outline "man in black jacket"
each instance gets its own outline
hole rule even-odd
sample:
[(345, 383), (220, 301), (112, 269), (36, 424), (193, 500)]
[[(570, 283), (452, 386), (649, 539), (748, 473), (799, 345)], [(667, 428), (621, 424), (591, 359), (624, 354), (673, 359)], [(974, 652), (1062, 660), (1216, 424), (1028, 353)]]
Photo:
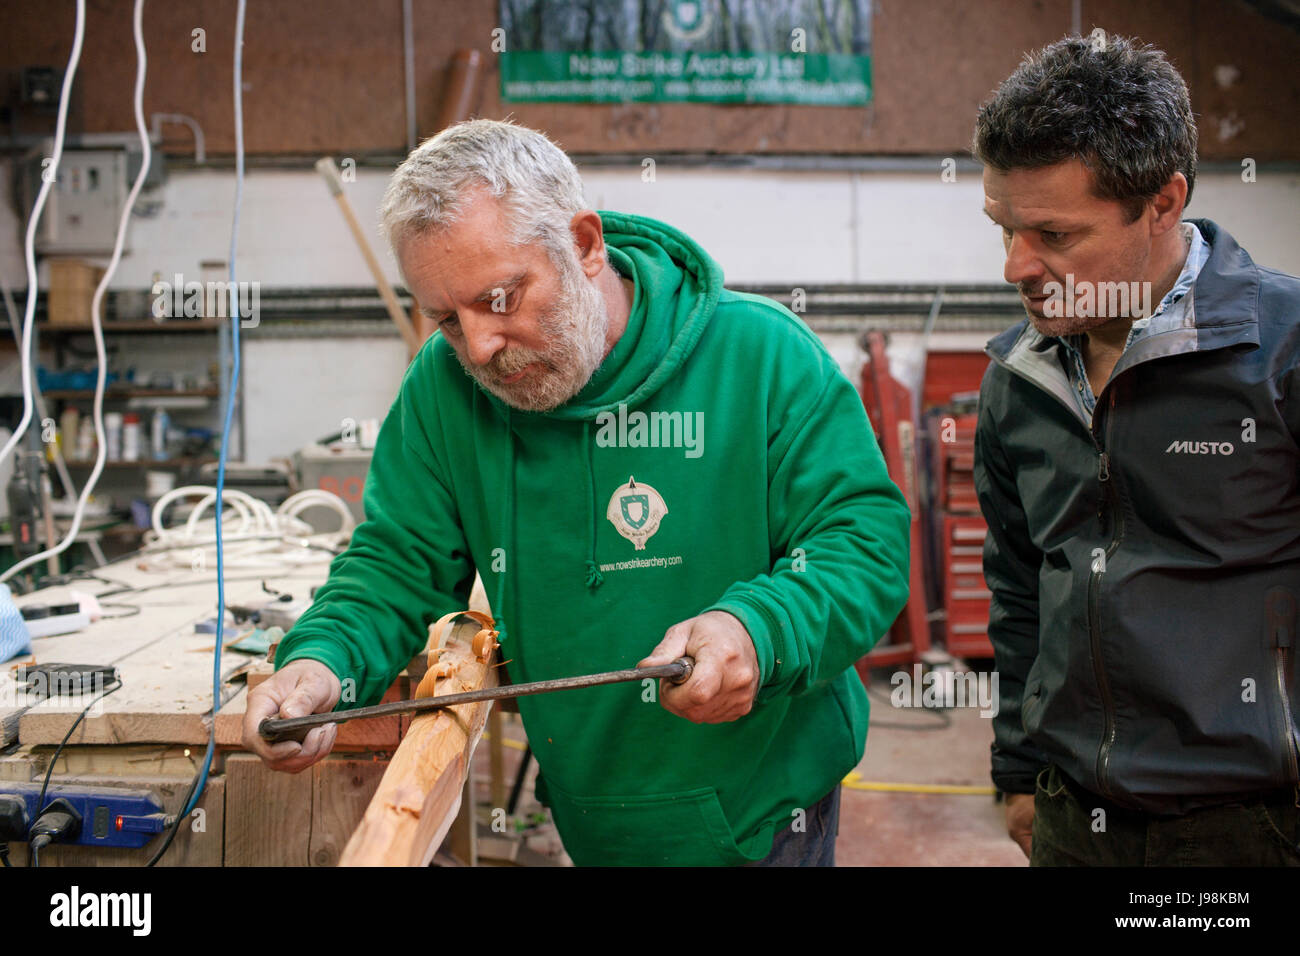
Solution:
[(1195, 181), (1196, 130), (1184, 82), (1160, 51), (1098, 32), (1089, 38), (1066, 38), (1028, 57), (979, 112), (973, 152), (984, 162), (985, 213), (1001, 228), (1007, 253), (1004, 277), (1019, 289), (1029, 319), (989, 342), (976, 442), (975, 478), (989, 532), (983, 557), (992, 597), (989, 626), (1002, 693), (992, 749), (993, 780), (1007, 796), (1007, 828), (1035, 865), (1300, 864), (1296, 648), (1300, 600), (1300, 280), (1256, 265), (1224, 229), (1207, 220), (1181, 221)]

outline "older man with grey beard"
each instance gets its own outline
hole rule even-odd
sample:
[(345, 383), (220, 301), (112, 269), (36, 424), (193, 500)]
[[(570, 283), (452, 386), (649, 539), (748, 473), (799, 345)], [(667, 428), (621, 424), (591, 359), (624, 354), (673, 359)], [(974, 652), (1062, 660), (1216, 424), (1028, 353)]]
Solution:
[(379, 436), (365, 494), (366, 521), (276, 655), (277, 673), (249, 696), (244, 743), (279, 770), (299, 771), (329, 752), (336, 724), (315, 730), (301, 743), (265, 744), (255, 734), (259, 720), (375, 701), (419, 647), (430, 619), (464, 606), (476, 570), (485, 582), (512, 678), (527, 681), (695, 658), (694, 673), (682, 686), (621, 685), (520, 698), (520, 712), (540, 769), (538, 795), (550, 806), (567, 851), (578, 864), (832, 865), (838, 817), (838, 783), (862, 756), (869, 703), (852, 666), (891, 624), (906, 598), (909, 514), (901, 494), (890, 481), (856, 392), (817, 338), (794, 316), (770, 300), (727, 291), (718, 266), (688, 235), (646, 217), (588, 209), (574, 164), (540, 133), (485, 119), (452, 127), (418, 148), (395, 173), (384, 201), (384, 222), (407, 284), (439, 331), (414, 359)]

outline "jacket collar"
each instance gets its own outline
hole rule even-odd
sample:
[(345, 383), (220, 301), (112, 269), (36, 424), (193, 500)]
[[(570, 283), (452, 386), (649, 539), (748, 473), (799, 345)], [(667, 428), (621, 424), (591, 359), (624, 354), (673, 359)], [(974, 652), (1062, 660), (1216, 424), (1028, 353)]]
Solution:
[(1196, 350), (1206, 350), (1240, 344), (1259, 346), (1258, 303), (1261, 280), (1259, 270), (1247, 252), (1241, 248), (1232, 236), (1210, 219), (1188, 220), (1198, 228), (1211, 247), (1210, 255), (1193, 288), (1194, 315), (1192, 323), (1197, 339)]

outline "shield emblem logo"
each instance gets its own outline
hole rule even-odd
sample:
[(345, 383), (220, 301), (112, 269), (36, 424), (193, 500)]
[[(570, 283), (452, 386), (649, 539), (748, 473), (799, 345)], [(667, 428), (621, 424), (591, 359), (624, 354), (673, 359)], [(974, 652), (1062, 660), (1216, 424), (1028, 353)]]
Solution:
[(646, 484), (638, 484), (632, 476), (627, 483), (615, 490), (608, 503), (606, 516), (620, 534), (634, 544), (635, 550), (645, 550), (647, 540), (656, 533), (664, 516), (669, 512), (662, 497), (654, 488)]
[(671, 36), (680, 41), (695, 41), (705, 35), (712, 26), (714, 18), (712, 10), (699, 0), (673, 0), (672, 4), (664, 9), (661, 18), (661, 24)]
[[(621, 512), (623, 517), (632, 528), (638, 530), (644, 525), (649, 516), (649, 496), (645, 494), (625, 495), (620, 498)], [(639, 514), (634, 518), (632, 511), (635, 506)]]
[(697, 0), (677, 0), (672, 9), (672, 14), (677, 26), (685, 31), (697, 27), (703, 16), (703, 10)]

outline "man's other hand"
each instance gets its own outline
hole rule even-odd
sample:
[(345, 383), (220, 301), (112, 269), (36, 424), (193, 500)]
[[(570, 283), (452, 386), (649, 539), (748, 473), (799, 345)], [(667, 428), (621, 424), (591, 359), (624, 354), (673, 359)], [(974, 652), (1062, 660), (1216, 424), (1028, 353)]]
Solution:
[(737, 618), (723, 611), (710, 611), (672, 626), (654, 651), (636, 666), (650, 666), (666, 664), (682, 656), (692, 657), (695, 663), (692, 675), (684, 684), (676, 685), (667, 680), (660, 681), (660, 703), (669, 711), (696, 723), (722, 723), (735, 720), (750, 712), (758, 689), (760, 672), (754, 645), (747, 631)]
[(1028, 859), (1031, 855), (1032, 829), (1035, 812), (1034, 794), (1020, 793), (1008, 793), (1005, 797), (1005, 816), (1008, 834), (1020, 847)]
[(271, 744), (257, 732), (263, 719), (299, 717), (331, 710), (340, 697), (342, 684), (336, 674), (322, 663), (314, 660), (300, 659), (289, 663), (249, 693), (241, 740), (245, 749), (258, 755), (271, 769), (296, 773), (310, 766), (328, 754), (336, 739), (338, 724), (331, 723), (311, 729), (302, 742), (286, 741)]

